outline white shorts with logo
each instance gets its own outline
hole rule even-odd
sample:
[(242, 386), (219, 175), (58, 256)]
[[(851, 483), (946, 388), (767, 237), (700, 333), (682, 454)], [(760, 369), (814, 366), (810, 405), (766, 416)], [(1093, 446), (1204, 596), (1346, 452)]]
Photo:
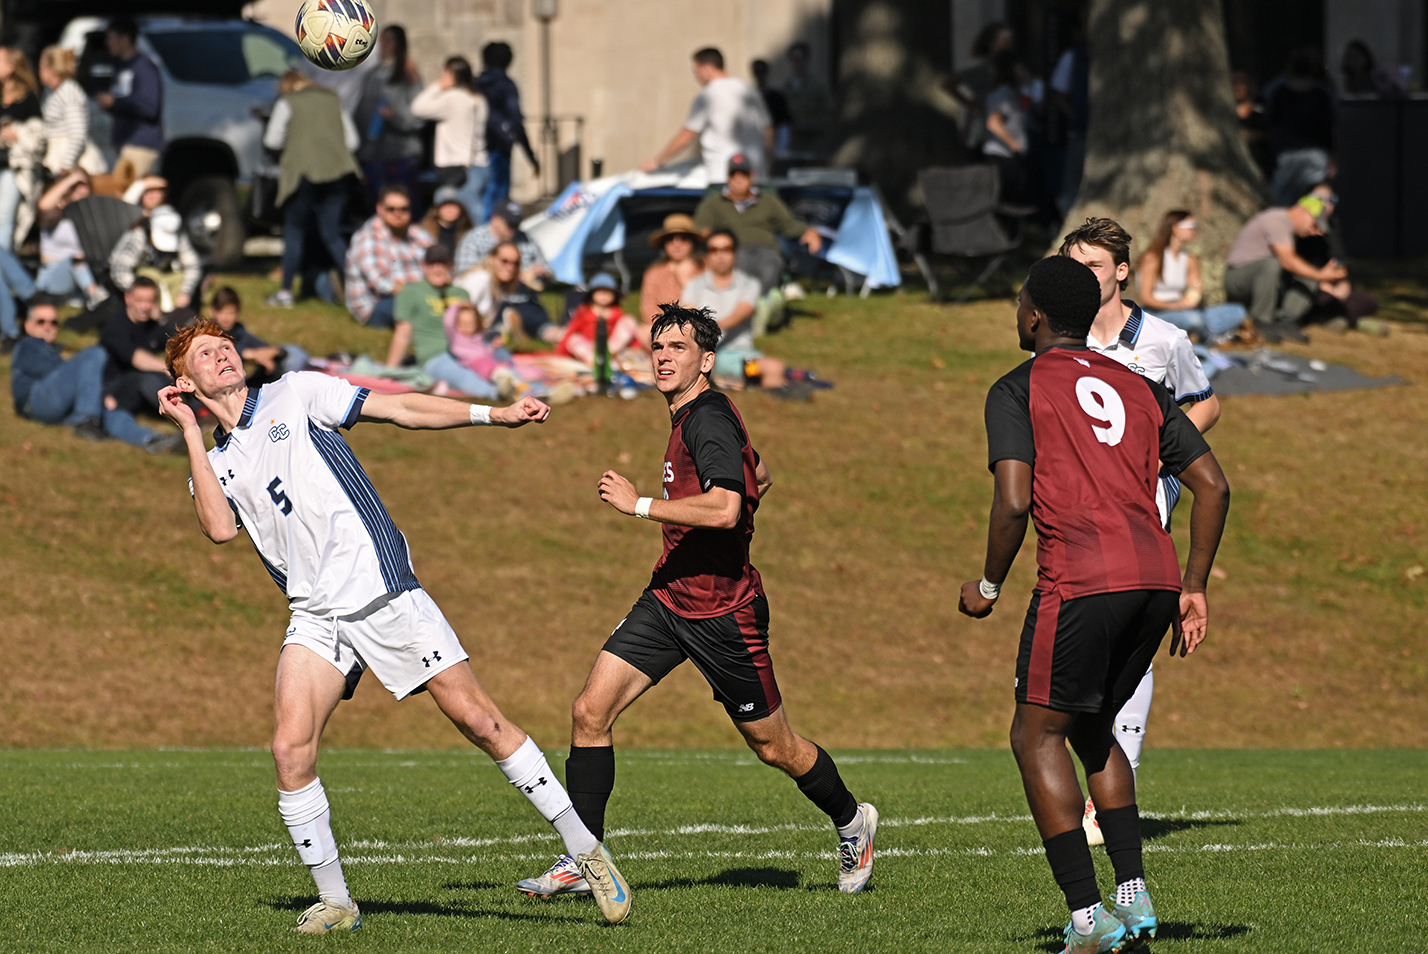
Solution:
[(349, 698), (363, 672), (369, 667), (398, 701), (413, 693), (439, 673), (469, 657), (438, 606), (423, 589), (386, 595), (352, 616), (322, 618), (294, 611), (282, 646), (300, 645), (325, 658), (348, 679), (348, 692), (344, 698)]

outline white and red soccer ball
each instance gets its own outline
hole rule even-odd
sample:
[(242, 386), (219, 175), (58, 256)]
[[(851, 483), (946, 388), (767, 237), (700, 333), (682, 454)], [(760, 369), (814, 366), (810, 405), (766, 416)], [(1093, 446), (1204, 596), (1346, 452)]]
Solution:
[(313, 63), (325, 69), (337, 71), (349, 69), (359, 64), (371, 53), (376, 44), (378, 31), (376, 17), (367, 0), (305, 0), (297, 14), (295, 28), (296, 39), (303, 53)]

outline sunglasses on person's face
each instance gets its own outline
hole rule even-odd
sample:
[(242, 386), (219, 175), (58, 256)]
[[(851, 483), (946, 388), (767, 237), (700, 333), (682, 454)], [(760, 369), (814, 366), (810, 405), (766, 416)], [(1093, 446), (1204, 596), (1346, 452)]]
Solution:
[(706, 248), (707, 253), (733, 253), (735, 248), (731, 245), (725, 245), (715, 246), (711, 245)]
[(58, 319), (46, 319), (32, 318), (28, 323), (40, 326), (53, 326), (58, 327), (59, 324)]
[(385, 211), (395, 214), (409, 214), (412, 208), (408, 205), (394, 206), (389, 204), (383, 206)]
[(511, 266), (516, 266), (520, 264), (520, 258), (501, 258), (497, 257), (495, 261), (499, 264)]

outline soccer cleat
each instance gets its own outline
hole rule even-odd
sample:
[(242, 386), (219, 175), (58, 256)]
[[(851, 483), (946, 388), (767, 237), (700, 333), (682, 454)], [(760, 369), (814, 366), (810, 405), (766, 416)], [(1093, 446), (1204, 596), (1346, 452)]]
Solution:
[(338, 931), (354, 932), (362, 928), (362, 922), (360, 912), (355, 902), (349, 907), (339, 905), (324, 899), (309, 907), (300, 917), (294, 931), (307, 934), (322, 934)]
[(1128, 944), (1137, 944), (1146, 940), (1154, 940), (1158, 926), (1158, 920), (1147, 891), (1137, 891), (1131, 905), (1116, 904), (1113, 914), (1126, 928)]
[(838, 847), (839, 861), (838, 888), (842, 893), (858, 893), (864, 889), (872, 875), (874, 859), (874, 844), (879, 818), (878, 810), (869, 803), (859, 803), (858, 812), (863, 818), (863, 828), (856, 837), (841, 839)]
[(1089, 797), (1086, 801), (1083, 817), (1083, 829), (1086, 835), (1088, 844), (1092, 846), (1104, 844), (1104, 837), (1097, 820), (1096, 810), (1093, 802)]
[(1067, 925), (1064, 931), (1065, 946), (1061, 954), (1117, 954), (1123, 950), (1128, 942), (1127, 928), (1102, 905), (1097, 905), (1093, 915), (1093, 924), (1091, 933), (1083, 935), (1075, 931), (1074, 922)]
[(601, 912), (610, 924), (620, 923), (628, 917), (631, 905), (631, 893), (627, 883), (616, 867), (608, 848), (602, 843), (597, 846), (596, 850), (578, 855), (574, 861), (583, 876)]
[(560, 894), (587, 895), (591, 893), (590, 885), (581, 874), (573, 856), (566, 854), (559, 857), (555, 864), (540, 876), (523, 880), (517, 883), (518, 890), (532, 897), (549, 898)]

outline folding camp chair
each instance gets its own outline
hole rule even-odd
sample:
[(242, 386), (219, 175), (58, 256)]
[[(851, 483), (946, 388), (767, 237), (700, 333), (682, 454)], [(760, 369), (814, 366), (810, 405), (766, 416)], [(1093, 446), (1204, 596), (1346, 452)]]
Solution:
[[(970, 259), (987, 259), (987, 264), (975, 280), (955, 299), (954, 304), (961, 304), (997, 270), (1010, 252), (1019, 247), (1022, 239), (1021, 220), (1035, 211), (1033, 207), (1004, 205), (1000, 201), (1000, 184), (998, 169), (990, 164), (950, 168), (930, 168), (919, 171), (918, 180), (931, 228), (931, 248), (934, 253)], [(925, 269), (933, 299), (938, 299), (938, 287), (930, 269)]]
[(84, 254), (97, 283), (113, 292), (119, 291), (114, 287), (109, 270), (109, 256), (121, 237), (142, 215), (141, 208), (113, 197), (92, 195), (69, 204), (62, 213), (73, 222)]

